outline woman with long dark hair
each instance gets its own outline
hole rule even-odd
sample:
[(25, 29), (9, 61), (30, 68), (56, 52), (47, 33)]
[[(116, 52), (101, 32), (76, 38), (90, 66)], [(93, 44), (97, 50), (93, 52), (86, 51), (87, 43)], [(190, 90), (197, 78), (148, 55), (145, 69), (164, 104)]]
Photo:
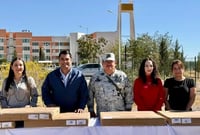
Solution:
[(142, 61), (142, 62), (139, 69), (139, 73), (138, 78), (135, 79), (133, 86), (134, 100), (137, 106), (137, 110), (140, 111), (156, 111), (161, 110), (161, 108), (164, 102), (164, 89), (161, 80), (158, 76), (158, 71), (156, 65), (156, 64), (151, 58), (147, 58)]
[(30, 106), (35, 107), (37, 104), (38, 93), (34, 79), (31, 77), (27, 77), (26, 70), (25, 62), (20, 58), (15, 58), (11, 61), (9, 73), (7, 78), (3, 81), (1, 93), (1, 107), (4, 108), (13, 108)]

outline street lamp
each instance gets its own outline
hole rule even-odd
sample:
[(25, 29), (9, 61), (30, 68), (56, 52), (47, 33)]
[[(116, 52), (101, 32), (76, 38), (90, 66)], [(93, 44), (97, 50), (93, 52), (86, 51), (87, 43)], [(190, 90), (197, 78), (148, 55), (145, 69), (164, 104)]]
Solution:
[(113, 14), (112, 10), (107, 9), (109, 10), (106, 11), (110, 13)]
[(88, 27), (85, 27), (81, 25), (78, 27), (86, 29), (86, 34), (88, 34)]
[(119, 53), (118, 51), (119, 55), (119, 69), (121, 69), (121, 14), (119, 14), (118, 19), (118, 43), (119, 41), (118, 45), (119, 43), (118, 49)]
[[(118, 17), (117, 24), (118, 22), (117, 27), (118, 41), (118, 66), (120, 70), (121, 68), (121, 15), (122, 14), (118, 13)], [(113, 14), (112, 10), (107, 10), (107, 12)]]

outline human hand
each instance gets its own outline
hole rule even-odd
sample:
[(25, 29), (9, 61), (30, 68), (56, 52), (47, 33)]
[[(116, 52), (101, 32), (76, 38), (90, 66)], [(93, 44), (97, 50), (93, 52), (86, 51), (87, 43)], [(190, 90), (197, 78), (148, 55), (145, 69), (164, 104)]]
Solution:
[(30, 105), (26, 105), (25, 108), (30, 108), (31, 106)]
[(90, 112), (90, 117), (92, 118), (93, 117), (97, 117), (96, 113), (94, 112)]
[(85, 111), (82, 109), (77, 109), (76, 108), (75, 113), (83, 113)]

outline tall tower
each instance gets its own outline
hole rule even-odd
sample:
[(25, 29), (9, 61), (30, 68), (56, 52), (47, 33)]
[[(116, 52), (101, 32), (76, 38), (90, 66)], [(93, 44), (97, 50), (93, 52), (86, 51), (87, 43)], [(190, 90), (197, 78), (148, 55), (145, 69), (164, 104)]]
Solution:
[(135, 32), (134, 21), (133, 8), (134, 10), (133, 5), (133, 1), (131, 0), (127, 1), (129, 2), (123, 3), (122, 4), (121, 0), (119, 0), (118, 13), (117, 29), (118, 34), (119, 48), (119, 70), (121, 67), (121, 24), (122, 20), (121, 17), (121, 13), (129, 13), (130, 19), (130, 39), (133, 40), (135, 39)]

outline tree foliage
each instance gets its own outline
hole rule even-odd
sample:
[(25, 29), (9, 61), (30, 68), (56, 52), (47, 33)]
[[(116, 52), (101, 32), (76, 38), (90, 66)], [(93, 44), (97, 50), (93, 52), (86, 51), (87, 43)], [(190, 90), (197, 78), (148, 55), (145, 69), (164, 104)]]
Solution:
[(160, 43), (159, 50), (160, 57), (159, 60), (160, 64), (159, 69), (160, 73), (164, 76), (169, 73), (169, 69), (168, 66), (165, 65), (169, 65), (169, 63), (170, 63), (168, 59), (169, 57), (169, 50), (168, 52), (169, 48), (169, 45), (167, 43), (167, 39), (163, 38), (162, 38)]
[(39, 60), (42, 60), (40, 61), (45, 60), (45, 55), (44, 51), (40, 46), (39, 55)]
[(200, 52), (197, 57), (197, 69), (196, 69), (199, 73), (200, 71)]
[(174, 54), (174, 59), (179, 59), (183, 61), (183, 49), (182, 52), (180, 51), (181, 47), (179, 44), (178, 40), (175, 41)]
[(103, 49), (107, 43), (107, 42), (104, 38), (94, 39), (92, 35), (86, 35), (84, 36), (83, 36), (79, 39), (77, 41), (79, 45), (79, 48), (78, 55), (80, 59), (80, 63), (82, 64), (85, 63), (89, 63), (89, 62), (93, 63), (99, 61), (99, 58), (102, 53), (104, 53), (104, 50)]
[[(172, 36), (168, 35), (170, 33), (160, 34), (158, 32), (151, 36), (147, 33), (142, 34), (138, 36), (135, 40), (130, 40), (125, 44), (121, 44), (120, 48), (121, 52), (121, 62), (122, 60), (121, 66), (122, 64), (121, 69), (127, 73), (129, 77), (130, 75), (132, 79), (137, 76), (139, 67), (141, 63), (141, 62), (144, 58), (151, 57), (156, 63), (158, 67), (160, 74), (163, 79), (168, 76), (170, 75), (171, 71), (170, 67), (171, 63), (174, 59), (179, 59), (183, 61), (184, 63), (184, 56), (183, 47), (181, 51), (181, 47), (177, 39), (174, 43)], [(78, 54), (81, 61), (81, 63), (93, 62), (97, 62), (99, 57), (103, 53), (104, 53), (103, 47), (107, 45), (107, 41), (103, 38), (98, 39), (98, 40), (93, 38), (92, 35), (86, 35), (81, 38), (77, 41), (79, 45), (79, 50)], [(118, 62), (119, 51), (119, 44), (116, 43), (109, 51), (115, 53), (116, 57), (116, 62)]]
[[(17, 53), (16, 49), (14, 49), (13, 54), (13, 59), (17, 57)], [(23, 57), (23, 56), (22, 55), (22, 57)]]
[(136, 40), (130, 40), (129, 43), (129, 48), (126, 50), (128, 51), (127, 53), (132, 57), (128, 60), (132, 62), (132, 72), (134, 72), (134, 74), (137, 74), (141, 62), (144, 58), (151, 57), (156, 63), (158, 67), (160, 73), (162, 77), (164, 77), (169, 76), (171, 72), (170, 67), (171, 62), (176, 58), (177, 59), (179, 59), (183, 61), (183, 56), (184, 56), (183, 52), (184, 51), (180, 52), (180, 47), (181, 47), (178, 42), (178, 40), (176, 40), (175, 45), (173, 43), (172, 36), (169, 36), (168, 33), (167, 33), (163, 35), (157, 33), (153, 36), (148, 35), (148, 33), (138, 36)]

